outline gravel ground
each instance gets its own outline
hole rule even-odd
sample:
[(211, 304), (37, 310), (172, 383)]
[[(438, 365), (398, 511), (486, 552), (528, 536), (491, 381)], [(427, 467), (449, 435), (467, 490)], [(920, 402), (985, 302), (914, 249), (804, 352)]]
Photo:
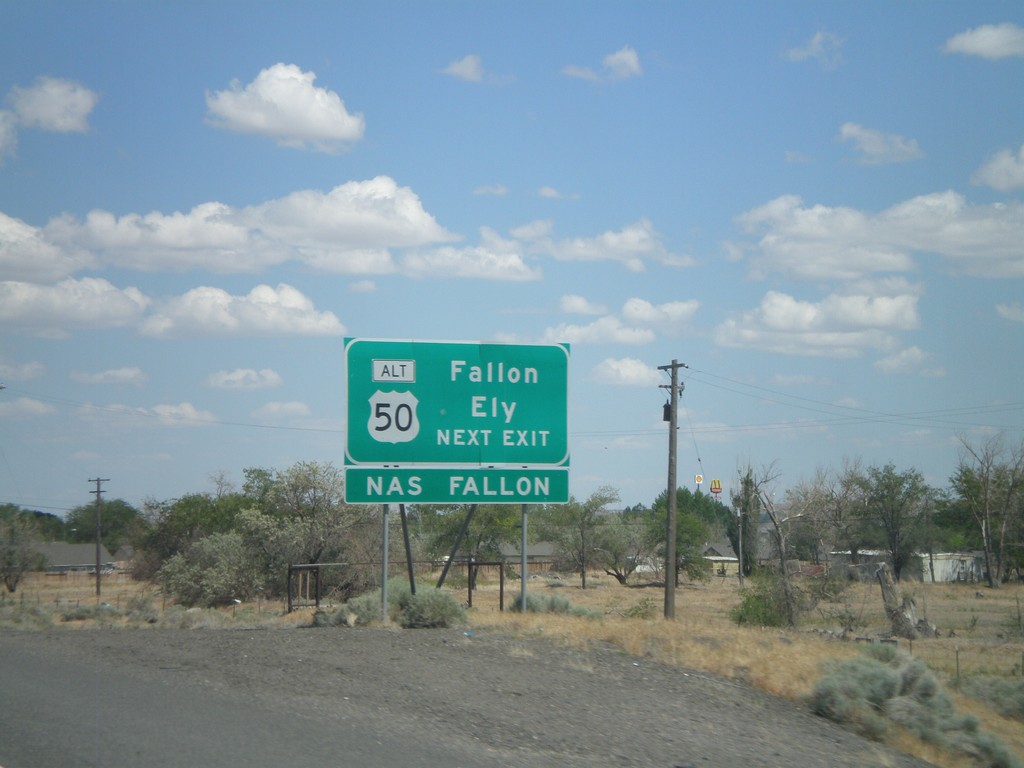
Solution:
[(435, 744), (458, 742), (479, 750), (481, 765), (522, 766), (664, 766), (769, 767), (786, 766), (922, 766), (927, 764), (884, 748), (809, 713), (805, 708), (715, 676), (667, 667), (610, 649), (583, 651), (559, 647), (542, 639), (511, 638), (500, 633), (376, 628), (305, 628), (241, 630), (92, 630), (31, 632), (33, 650), (102, 668), (109, 665), (143, 679), (166, 684), (205, 687), (223, 696), (240, 697), (288, 717), (362, 725)]

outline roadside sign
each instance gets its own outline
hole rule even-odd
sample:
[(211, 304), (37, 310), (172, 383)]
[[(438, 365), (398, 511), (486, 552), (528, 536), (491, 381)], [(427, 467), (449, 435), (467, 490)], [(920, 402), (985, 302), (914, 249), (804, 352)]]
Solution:
[(555, 503), (568, 501), (568, 468), (526, 468), (432, 467), (408, 468), (391, 467), (351, 466), (346, 468), (345, 495), (347, 503), (399, 503), (516, 504)]
[(716, 496), (722, 492), (722, 487), (720, 479), (712, 479), (710, 486), (710, 490), (712, 494), (716, 495)]
[[(539, 477), (534, 470), (559, 468), (567, 478), (548, 485), (547, 489), (566, 487), (565, 498), (537, 499), (547, 501), (567, 500), (568, 440), (568, 345), (384, 340), (350, 338), (345, 341), (347, 439), (345, 451), (346, 474), (355, 467), (369, 470), (350, 475), (365, 485), (358, 490), (346, 479), (346, 499), (355, 501), (357, 496), (367, 503), (399, 500), (401, 488), (407, 499), (423, 503), (485, 500), (484, 477), (499, 484), (485, 487), (511, 489), (511, 494), (499, 493), (488, 503), (531, 503), (547, 485), (539, 483), (528, 493), (518, 494)], [(420, 493), (412, 493), (410, 469), (432, 470), (418, 473)], [(459, 477), (475, 478), (464, 489), (458, 485)], [(493, 474), (493, 470), (516, 470), (518, 475)], [(443, 466), (453, 469), (445, 476), (437, 474)], [(559, 473), (541, 474), (549, 482)], [(482, 498), (475, 499), (474, 484)]]

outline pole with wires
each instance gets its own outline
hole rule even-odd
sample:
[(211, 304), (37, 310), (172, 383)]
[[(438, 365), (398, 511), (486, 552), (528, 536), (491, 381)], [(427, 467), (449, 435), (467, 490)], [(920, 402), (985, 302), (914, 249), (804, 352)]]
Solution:
[(664, 618), (670, 620), (675, 619), (675, 593), (677, 566), (676, 559), (677, 511), (677, 478), (676, 473), (677, 453), (678, 399), (680, 390), (679, 377), (679, 369), (688, 367), (674, 359), (670, 365), (659, 366), (659, 370), (668, 370), (671, 376), (670, 399), (666, 413), (669, 424), (669, 449), (668, 472), (665, 577)]
[(102, 502), (101, 498), (103, 491), (100, 485), (105, 482), (109, 482), (109, 479), (97, 477), (87, 481), (96, 484), (96, 490), (89, 492), (96, 495), (95, 510), (95, 588), (97, 600), (101, 595), (101, 516)]

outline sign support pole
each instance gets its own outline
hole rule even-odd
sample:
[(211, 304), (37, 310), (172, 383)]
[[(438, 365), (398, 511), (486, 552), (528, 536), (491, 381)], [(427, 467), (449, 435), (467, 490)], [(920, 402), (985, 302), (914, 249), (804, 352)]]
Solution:
[(388, 606), (387, 585), (389, 564), (388, 559), (389, 544), (388, 527), (388, 520), (389, 504), (384, 504), (382, 508), (382, 524), (383, 528), (382, 535), (382, 574), (381, 597), (381, 607), (382, 612), (381, 617), (382, 623), (386, 625), (388, 622)]
[(527, 531), (528, 521), (528, 505), (523, 504), (521, 508), (522, 521), (521, 524), (521, 585), (520, 606), (521, 612), (525, 614), (527, 609), (527, 581), (528, 575), (527, 571), (528, 567), (527, 547), (528, 537)]
[(414, 567), (411, 545), (408, 528), (407, 511), (406, 505), (403, 502), (399, 507), (401, 521), (407, 561), (410, 588), (411, 594), (416, 595)]

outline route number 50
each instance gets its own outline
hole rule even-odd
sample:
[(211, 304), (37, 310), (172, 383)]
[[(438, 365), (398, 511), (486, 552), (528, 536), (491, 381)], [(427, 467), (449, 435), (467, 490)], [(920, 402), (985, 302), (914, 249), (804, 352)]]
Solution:
[(369, 398), (371, 413), (368, 423), (369, 435), (379, 442), (395, 443), (410, 442), (418, 435), (420, 427), (417, 411), (418, 401), (414, 394), (408, 391), (397, 391), (385, 392), (378, 390)]

